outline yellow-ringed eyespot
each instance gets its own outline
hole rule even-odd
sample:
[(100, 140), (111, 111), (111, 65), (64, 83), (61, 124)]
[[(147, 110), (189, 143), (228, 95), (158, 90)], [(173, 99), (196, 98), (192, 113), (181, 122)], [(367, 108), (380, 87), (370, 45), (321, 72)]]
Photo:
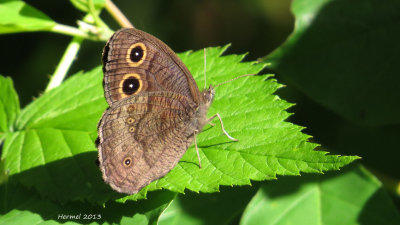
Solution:
[(128, 129), (130, 133), (132, 133), (136, 130), (135, 129), (134, 127), (129, 127), (129, 129)]
[(125, 168), (132, 166), (133, 162), (132, 163), (132, 158), (130, 157), (126, 157), (123, 159), (123, 163), (124, 167), (127, 167)]
[(131, 45), (127, 52), (126, 59), (130, 67), (136, 67), (143, 63), (143, 62), (146, 58), (147, 54), (147, 50), (146, 46), (142, 43), (136, 43)]
[(128, 117), (127, 120), (128, 125), (129, 124), (133, 124), (135, 121), (135, 119), (131, 117)]
[(123, 96), (121, 97), (126, 97), (140, 92), (142, 88), (142, 81), (140, 78), (142, 77), (138, 74), (133, 73), (131, 74), (125, 74), (120, 82), (119, 87), (119, 93)]

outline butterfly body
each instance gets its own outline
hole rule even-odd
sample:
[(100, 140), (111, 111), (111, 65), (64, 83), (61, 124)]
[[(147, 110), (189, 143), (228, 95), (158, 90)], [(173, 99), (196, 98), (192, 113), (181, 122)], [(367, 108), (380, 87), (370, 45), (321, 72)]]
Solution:
[(109, 107), (104, 113), (98, 125), (99, 144), (98, 142), (100, 167), (105, 181), (116, 191), (131, 194), (137, 193), (145, 186), (169, 172), (179, 161), (193, 141), (195, 134), (201, 131), (203, 127), (207, 122), (207, 112), (212, 102), (215, 90), (211, 87), (200, 92), (192, 76), (187, 68), (170, 48), (158, 39), (142, 31), (127, 27), (116, 32), (107, 43), (103, 52), (103, 66), (104, 78), (103, 83), (105, 94)]

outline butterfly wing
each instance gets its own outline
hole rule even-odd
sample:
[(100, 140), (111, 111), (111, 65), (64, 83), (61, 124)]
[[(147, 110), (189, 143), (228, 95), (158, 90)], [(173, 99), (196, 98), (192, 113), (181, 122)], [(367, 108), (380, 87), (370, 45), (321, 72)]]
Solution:
[(118, 102), (113, 105), (104, 113), (99, 125), (98, 133), (99, 133), (100, 144), (98, 145), (100, 166), (103, 174), (103, 179), (110, 184), (112, 188), (120, 192), (131, 194), (137, 193), (142, 188), (154, 180), (163, 176), (167, 173), (176, 165), (191, 143), (193, 139), (193, 120), (196, 104), (184, 95), (179, 94), (172, 92), (152, 92), (133, 95)]
[(103, 52), (103, 67), (104, 77), (103, 84), (106, 98), (110, 107), (103, 115), (98, 127), (99, 140), (98, 144), (100, 167), (103, 174), (103, 178), (114, 189), (120, 192), (131, 194), (136, 193), (142, 188), (154, 180), (163, 176), (173, 168), (183, 155), (193, 140), (194, 130), (200, 130), (205, 122), (206, 113), (211, 100), (203, 97), (188, 69), (168, 46), (153, 36), (137, 29), (125, 28), (116, 32), (107, 43)]
[(132, 28), (125, 28), (116, 32), (107, 43), (103, 51), (103, 65), (104, 79), (103, 84), (105, 92), (105, 96), (110, 106), (121, 99), (139, 93), (157, 91), (169, 91), (181, 94), (193, 100), (193, 102), (200, 104), (201, 98), (199, 90), (192, 76), (187, 68), (172, 50), (164, 43), (155, 37), (145, 32)]

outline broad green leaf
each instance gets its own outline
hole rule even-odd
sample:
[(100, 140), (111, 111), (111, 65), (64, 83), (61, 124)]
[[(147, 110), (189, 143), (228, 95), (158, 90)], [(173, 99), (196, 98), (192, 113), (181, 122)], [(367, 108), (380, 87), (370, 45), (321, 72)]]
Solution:
[(247, 186), (231, 188), (232, 187), (221, 187), (221, 192), (200, 195), (192, 192), (185, 193), (185, 195), (178, 195), (161, 215), (159, 222), (160, 225), (178, 225), (182, 224), (189, 225), (205, 224), (209, 225), (234, 224), (240, 216), (248, 203), (256, 192), (258, 184), (254, 186)]
[[(73, 5), (78, 9), (84, 12), (88, 12), (89, 10), (89, 5), (88, 7), (89, 1), (87, 0), (70, 0)], [(92, 0), (92, 1), (94, 5), (95, 9), (98, 9), (96, 10), (103, 8), (105, 4), (105, 0)]]
[(48, 30), (57, 24), (53, 20), (43, 13), (22, 1), (14, 0), (3, 0), (0, 4), (0, 34), (4, 33), (8, 33), (32, 31), (39, 31)]
[[(358, 157), (340, 157), (313, 150), (317, 145), (305, 141), (310, 137), (300, 132), (302, 128), (283, 121), (290, 115), (284, 110), (292, 105), (272, 94), (281, 86), (272, 79), (265, 80), (266, 76), (252, 76), (242, 78), (216, 88), (216, 95), (213, 103), (209, 111), (209, 117), (218, 112), (222, 117), (225, 128), (233, 137), (238, 138), (240, 142), (230, 142), (221, 132), (219, 125), (214, 127), (206, 126), (203, 132), (197, 136), (197, 140), (203, 167), (199, 169), (194, 146), (190, 147), (177, 166), (165, 177), (150, 184), (143, 192), (163, 187), (178, 192), (183, 192), (185, 188), (197, 192), (217, 192), (220, 185), (249, 185), (251, 180), (276, 179), (276, 175), (298, 175), (302, 172), (309, 172), (318, 173), (328, 170), (334, 170), (354, 160)], [(264, 66), (263, 64), (256, 64), (252, 62), (240, 63), (245, 55), (231, 55), (220, 57), (225, 49), (212, 48), (207, 51), (207, 79), (209, 84), (215, 85), (244, 74), (258, 73)], [(200, 88), (204, 85), (203, 74), (203, 51), (179, 55), (192, 72)], [(184, 181), (190, 181), (186, 185)]]
[(116, 195), (102, 180), (98, 167), (96, 163), (97, 154), (93, 146), (93, 142), (87, 132), (49, 128), (43, 128), (41, 129), (31, 129), (14, 133), (11, 137), (7, 136), (3, 149), (4, 152), (2, 156), (5, 161), (5, 167), (9, 172), (9, 178), (21, 183), (28, 187), (34, 187), (44, 196), (64, 202), (72, 200), (79, 200), (84, 198), (92, 202), (102, 203)]
[(271, 63), (271, 68), (316, 102), (328, 108), (348, 120), (364, 125), (384, 125), (400, 123), (400, 93), (397, 88), (400, 81), (398, 62), (400, 31), (399, 21), (400, 1), (394, 0), (388, 0), (383, 2), (379, 0), (357, 0), (351, 1), (329, 0), (294, 0), (292, 6), (292, 11), (296, 18), (295, 29), (286, 42), (271, 54), (266, 57), (266, 61)]
[(2, 158), (5, 159), (6, 168), (10, 171), (10, 175), (18, 174), (15, 178), (27, 186), (34, 186), (42, 194), (64, 202), (82, 198), (101, 203), (109, 199), (111, 195), (115, 195), (103, 181), (98, 166), (96, 165), (97, 151), (94, 144), (97, 134), (96, 128), (100, 117), (107, 105), (102, 93), (102, 76), (100, 67), (85, 74), (78, 74), (72, 77), (59, 87), (40, 97), (25, 108), (21, 113), (16, 123), (19, 131), (14, 133), (12, 137), (7, 139), (4, 145)]
[(97, 68), (84, 74), (80, 73), (75, 75), (58, 88), (40, 97), (31, 104), (22, 110), (21, 114), (17, 120), (16, 126), (20, 130), (24, 129), (43, 128), (54, 128), (62, 130), (75, 130), (96, 133), (96, 127), (102, 113), (107, 106), (107, 104), (103, 96), (101, 67)]
[(0, 186), (1, 193), (0, 198), (2, 203), (0, 207), (0, 224), (87, 224), (89, 223), (94, 225), (101, 224), (149, 224), (153, 225), (157, 224), (158, 219), (160, 215), (170, 203), (177, 194), (167, 191), (159, 192), (155, 192), (146, 200), (135, 202), (129, 201), (124, 204), (120, 203), (112, 202), (107, 203), (103, 206), (94, 206), (87, 203), (79, 202), (74, 202), (62, 205), (40, 197), (34, 191), (26, 189), (14, 183), (7, 183)]
[[(136, 195), (125, 197), (121, 201), (145, 198), (148, 191), (164, 188), (176, 192), (183, 192), (187, 189), (197, 192), (217, 192), (220, 185), (249, 185), (251, 180), (276, 179), (276, 175), (298, 175), (302, 172), (320, 173), (329, 170), (336, 170), (358, 158), (345, 156), (341, 157), (313, 150), (318, 145), (307, 142), (309, 136), (300, 132), (302, 128), (284, 121), (290, 114), (284, 110), (292, 105), (272, 94), (282, 85), (264, 75), (241, 78), (216, 88), (215, 99), (209, 111), (209, 117), (218, 112), (222, 117), (225, 128), (232, 136), (241, 140), (233, 143), (222, 134), (219, 124), (214, 127), (206, 126), (203, 132), (197, 135), (198, 144), (203, 167), (199, 169), (197, 157), (194, 147), (190, 147), (177, 166), (164, 177), (150, 184)], [(97, 123), (107, 106), (103, 94), (101, 69), (97, 68), (87, 73), (75, 75), (59, 87), (45, 94), (24, 109), (17, 120), (18, 131), (6, 140), (2, 156), (9, 174), (27, 186), (33, 186), (43, 195), (62, 201), (86, 199), (90, 201), (103, 202), (111, 198), (119, 198), (124, 195), (117, 194), (102, 182), (100, 172), (95, 163), (97, 152), (93, 142), (97, 135), (96, 131)], [(245, 55), (234, 55), (220, 56), (227, 48), (209, 48), (207, 52), (207, 83), (214, 85), (241, 75), (257, 73), (266, 66), (252, 62), (240, 62)], [(203, 50), (192, 53), (188, 52), (179, 55), (195, 77), (200, 87), (204, 86), (203, 67)]]
[(312, 177), (305, 177), (289, 179), (282, 178), (277, 182), (269, 182), (263, 185), (248, 205), (242, 216), (241, 223), (246, 225), (257, 224), (261, 221), (265, 224), (301, 224), (318, 225), (322, 224), (326, 225), (345, 224), (383, 224), (387, 225), (392, 224), (400, 224), (400, 216), (387, 193), (382, 188), (382, 184), (371, 174), (362, 167), (358, 166), (339, 174), (331, 175), (326, 175), (322, 178)]
[(0, 75), (0, 143), (1, 143), (6, 132), (12, 132), (14, 129), (14, 123), (20, 111), (20, 108), (18, 96), (13, 86), (13, 82), (12, 82), (11, 78), (7, 78)]

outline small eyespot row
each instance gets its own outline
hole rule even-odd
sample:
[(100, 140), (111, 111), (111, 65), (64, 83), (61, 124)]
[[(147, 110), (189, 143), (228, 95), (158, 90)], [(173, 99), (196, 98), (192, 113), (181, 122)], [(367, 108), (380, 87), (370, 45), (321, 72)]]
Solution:
[(129, 114), (130, 113), (131, 113), (135, 111), (135, 106), (134, 105), (130, 105), (127, 110)]
[(131, 133), (135, 132), (135, 128), (132, 126), (128, 128), (128, 131)]
[(135, 119), (131, 117), (128, 117), (127, 120), (128, 125), (129, 124), (133, 124), (135, 121)]

